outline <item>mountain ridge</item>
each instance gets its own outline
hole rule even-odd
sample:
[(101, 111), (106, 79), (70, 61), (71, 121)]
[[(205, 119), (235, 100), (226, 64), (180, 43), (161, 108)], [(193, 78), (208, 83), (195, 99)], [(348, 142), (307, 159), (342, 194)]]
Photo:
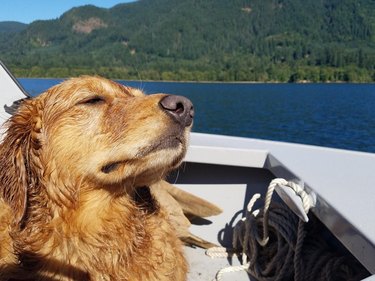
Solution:
[(251, 81), (353, 81), (375, 81), (375, 17), (370, 11), (375, 9), (375, 4), (370, 0), (234, 0), (230, 1), (218, 0), (144, 0), (116, 5), (108, 9), (88, 5), (74, 8), (61, 15), (58, 19), (32, 22), (23, 30), (0, 36), (0, 57), (18, 76), (31, 77), (45, 76), (62, 77), (83, 74), (97, 74), (121, 79)]
[(0, 24), (0, 33), (16, 33), (21, 31), (27, 28), (27, 24), (15, 21), (1, 21)]

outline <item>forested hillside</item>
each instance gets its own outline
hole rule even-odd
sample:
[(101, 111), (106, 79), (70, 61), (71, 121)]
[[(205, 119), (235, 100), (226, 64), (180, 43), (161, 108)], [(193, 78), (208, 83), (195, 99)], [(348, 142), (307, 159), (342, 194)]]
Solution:
[(251, 81), (375, 81), (375, 1), (369, 0), (174, 0), (141, 0), (136, 2), (118, 5), (110, 9), (103, 9), (92, 6), (79, 7), (68, 11), (56, 20), (36, 21), (24, 28), (3, 32), (0, 22), (0, 57), (19, 77), (62, 77), (93, 73), (119, 79)]
[(20, 22), (7, 21), (3, 21), (5, 22), (0, 22), (0, 34), (3, 35), (2, 33), (5, 33), (14, 34), (23, 30), (27, 28), (27, 24), (19, 23)]

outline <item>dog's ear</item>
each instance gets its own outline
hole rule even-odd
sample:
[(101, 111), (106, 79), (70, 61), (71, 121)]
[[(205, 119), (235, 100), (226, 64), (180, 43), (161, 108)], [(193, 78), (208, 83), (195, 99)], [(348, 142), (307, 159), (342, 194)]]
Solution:
[(39, 135), (41, 131), (41, 120), (40, 111), (35, 101), (27, 100), (20, 107), (6, 123), (7, 130), (0, 146), (0, 195), (6, 203), (8, 203), (14, 214), (15, 223), (21, 225), (26, 215), (28, 199), (28, 189), (36, 184), (35, 170), (37, 164), (34, 158), (37, 157), (41, 144)]

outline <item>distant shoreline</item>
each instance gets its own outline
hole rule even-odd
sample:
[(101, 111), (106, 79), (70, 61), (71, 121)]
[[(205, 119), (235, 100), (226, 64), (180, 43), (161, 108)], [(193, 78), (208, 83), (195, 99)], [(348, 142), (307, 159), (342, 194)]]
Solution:
[[(207, 84), (214, 83), (221, 84), (219, 83), (226, 84), (373, 84), (373, 82), (348, 81), (323, 81), (325, 82), (319, 81), (317, 82), (304, 80), (300, 81), (293, 82), (273, 81), (214, 81), (216, 80), (208, 81), (200, 81), (178, 80), (153, 80), (141, 79), (143, 80), (130, 79), (108, 78), (109, 79), (116, 81), (142, 82), (150, 82), (155, 83), (159, 82), (166, 83), (184, 83)], [(49, 80), (47, 79), (54, 80), (52, 79), (61, 80), (65, 80), (74, 77), (78, 76), (72, 76), (70, 77), (59, 77), (61, 78), (53, 77), (17, 77), (17, 79), (34, 79)]]

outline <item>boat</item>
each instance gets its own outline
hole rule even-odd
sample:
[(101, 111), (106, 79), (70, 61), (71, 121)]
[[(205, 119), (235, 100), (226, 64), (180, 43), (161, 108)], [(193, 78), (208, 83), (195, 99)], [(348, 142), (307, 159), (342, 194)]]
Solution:
[[(211, 251), (192, 247), (186, 247), (186, 253), (190, 266), (188, 280), (195, 281), (210, 280), (257, 280), (246, 269), (248, 265), (246, 257), (230, 254), (236, 225), (246, 225), (246, 221), (257, 216), (261, 212), (265, 212), (265, 203), (256, 200), (259, 196), (263, 198), (270, 194), (270, 199), (286, 206), (304, 225), (312, 217), (322, 226), (320, 236), (340, 252), (348, 253), (354, 263), (358, 263), (366, 273), (361, 280), (375, 281), (375, 223), (372, 216), (375, 212), (375, 154), (292, 143), (198, 133), (192, 133), (189, 148), (184, 162), (180, 169), (169, 176), (168, 180), (179, 187), (214, 203), (224, 209), (221, 215), (196, 222), (190, 229), (192, 233), (220, 246)], [(0, 108), (1, 123), (9, 117), (12, 111), (12, 104), (18, 100), (27, 97), (27, 93), (2, 63), (0, 69), (0, 82), (1, 102), (4, 106)], [(223, 258), (213, 258), (215, 250), (221, 251)], [(258, 206), (257, 212), (249, 208), (249, 202)], [(267, 223), (264, 214), (261, 223)], [(272, 192), (275, 188), (277, 195)], [(262, 238), (262, 232), (258, 236)]]

